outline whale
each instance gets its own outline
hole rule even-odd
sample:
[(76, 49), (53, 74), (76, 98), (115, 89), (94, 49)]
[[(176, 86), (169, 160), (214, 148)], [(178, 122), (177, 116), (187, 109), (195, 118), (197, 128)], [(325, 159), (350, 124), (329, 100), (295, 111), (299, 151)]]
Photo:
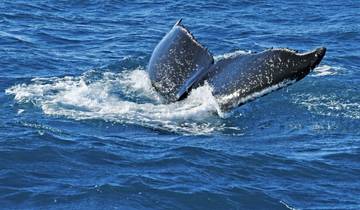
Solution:
[(264, 95), (292, 84), (302, 79), (312, 71), (322, 60), (326, 53), (326, 48), (322, 47), (306, 52), (301, 52), (286, 48), (282, 48), (268, 49), (258, 53), (234, 53), (216, 61), (211, 52), (199, 42), (183, 24), (181, 18), (155, 47), (148, 64), (147, 69), (151, 83), (154, 88), (164, 99), (165, 103), (172, 103), (186, 98), (192, 90), (204, 85), (208, 84), (221, 109), (226, 112)]

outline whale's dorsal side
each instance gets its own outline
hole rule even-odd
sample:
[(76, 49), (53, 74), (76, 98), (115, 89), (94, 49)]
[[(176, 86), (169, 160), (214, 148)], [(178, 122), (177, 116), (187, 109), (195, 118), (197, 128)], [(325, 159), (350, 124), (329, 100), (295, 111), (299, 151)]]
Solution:
[(153, 86), (166, 100), (168, 102), (173, 102), (180, 99), (190, 90), (193, 83), (191, 82), (186, 82), (190, 77), (198, 72), (206, 71), (214, 62), (212, 54), (196, 40), (194, 36), (181, 23), (181, 18), (165, 36), (155, 48), (150, 59), (147, 69)]

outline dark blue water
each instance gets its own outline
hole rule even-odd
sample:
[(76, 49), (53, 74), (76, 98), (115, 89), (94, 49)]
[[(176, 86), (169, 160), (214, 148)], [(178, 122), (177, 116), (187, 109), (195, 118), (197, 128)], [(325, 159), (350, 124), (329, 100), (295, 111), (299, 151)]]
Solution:
[[(98, 1), (44, 1), (6, 0), (0, 2), (0, 209), (360, 209), (360, 3), (356, 1), (274, 1), (178, 1)], [(238, 108), (232, 114), (217, 111), (215, 100), (206, 86), (193, 91), (186, 101), (163, 106), (149, 83), (145, 69), (153, 48), (179, 18), (208, 49), (220, 58), (229, 51), (260, 51), (272, 47), (287, 47), (305, 51), (321, 46), (329, 48), (327, 54), (320, 66), (303, 80), (285, 89), (278, 91)]]

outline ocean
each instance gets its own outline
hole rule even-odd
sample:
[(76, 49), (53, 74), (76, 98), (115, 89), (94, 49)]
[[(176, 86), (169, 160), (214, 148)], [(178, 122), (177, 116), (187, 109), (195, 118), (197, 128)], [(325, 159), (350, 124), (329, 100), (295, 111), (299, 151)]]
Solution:
[[(247, 209), (360, 209), (360, 2), (348, 0), (340, 1), (288, 1), (282, 0), (206, 1), (92, 0), (55, 1), (49, 0), (2, 0), (0, 7), (0, 209)], [(225, 113), (219, 110), (210, 88), (206, 85), (193, 90), (186, 100), (165, 105), (151, 86), (146, 67), (154, 47), (180, 18), (195, 37), (219, 59), (227, 56), (229, 52), (259, 52), (273, 47), (290, 48), (305, 52), (321, 46), (327, 47), (327, 54), (319, 66), (303, 80)]]

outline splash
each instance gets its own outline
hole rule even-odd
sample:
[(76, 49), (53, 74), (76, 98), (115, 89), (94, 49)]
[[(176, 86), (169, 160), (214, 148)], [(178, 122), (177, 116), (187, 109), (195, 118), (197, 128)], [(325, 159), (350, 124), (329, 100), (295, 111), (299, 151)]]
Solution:
[(335, 75), (337, 74), (339, 70), (342, 70), (338, 67), (334, 67), (327, 65), (321, 65), (323, 66), (319, 66), (313, 70), (313, 74), (312, 74), (309, 76), (315, 77), (319, 77), (326, 76)]
[(152, 128), (164, 129), (169, 131), (196, 134), (206, 134), (221, 130), (225, 127), (218, 119), (217, 115), (221, 115), (220, 109), (215, 99), (212, 95), (211, 88), (207, 85), (198, 88), (192, 91), (188, 98), (179, 102), (168, 104), (163, 104), (161, 98), (153, 89), (147, 74), (143, 69), (136, 69), (131, 71), (124, 71), (120, 73), (107, 72), (99, 73), (95, 71), (89, 71), (80, 76), (68, 76), (60, 78), (56, 77), (48, 78), (34, 78), (30, 84), (22, 84), (16, 85), (7, 89), (5, 93), (13, 95), (18, 103), (31, 103), (41, 108), (45, 114), (56, 116), (64, 116), (75, 120), (96, 119), (100, 119), (106, 121), (139, 125)]

